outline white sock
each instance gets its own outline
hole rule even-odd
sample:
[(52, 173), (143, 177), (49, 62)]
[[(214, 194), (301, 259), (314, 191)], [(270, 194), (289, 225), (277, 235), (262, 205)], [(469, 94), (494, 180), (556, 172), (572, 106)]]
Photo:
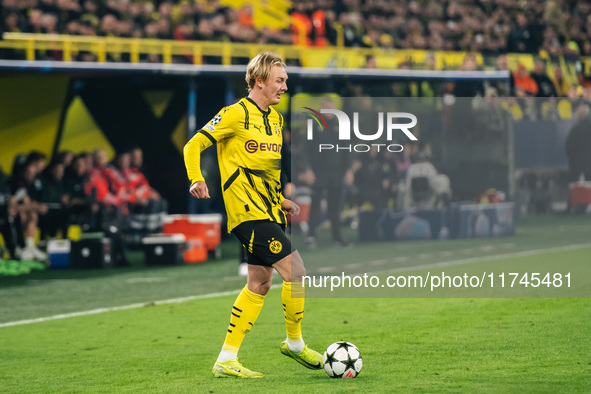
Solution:
[(302, 338), (298, 341), (292, 341), (288, 339), (286, 339), (287, 345), (290, 351), (294, 352), (295, 353), (300, 353), (303, 351), (305, 344)]
[(219, 362), (223, 362), (235, 359), (237, 358), (237, 353), (235, 353), (222, 349), (218, 357), (217, 361)]
[(26, 240), (26, 247), (29, 248), (35, 248), (35, 242), (34, 238), (30, 237), (27, 237)]

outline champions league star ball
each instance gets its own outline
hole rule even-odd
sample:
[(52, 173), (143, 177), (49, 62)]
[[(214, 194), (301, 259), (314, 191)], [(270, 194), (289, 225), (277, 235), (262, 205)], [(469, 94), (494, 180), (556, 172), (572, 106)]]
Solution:
[(362, 358), (359, 349), (351, 343), (344, 341), (339, 341), (328, 346), (323, 356), (323, 365), (326, 372), (331, 378), (355, 378), (360, 372), (362, 368)]

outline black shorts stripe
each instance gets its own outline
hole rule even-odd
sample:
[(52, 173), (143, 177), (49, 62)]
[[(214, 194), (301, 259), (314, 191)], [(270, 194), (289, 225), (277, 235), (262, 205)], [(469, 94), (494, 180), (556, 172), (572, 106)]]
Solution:
[(205, 130), (201, 129), (197, 132), (200, 133), (202, 133), (204, 135), (214, 144), (217, 142), (209, 132)]
[(247, 131), (249, 127), (249, 112), (245, 104), (241, 101), (238, 103), (241, 105), (245, 112), (245, 116), (244, 127)]
[(238, 177), (240, 172), (239, 169), (236, 169), (236, 170), (228, 179), (224, 184), (223, 189), (224, 193), (226, 191), (237, 178)]

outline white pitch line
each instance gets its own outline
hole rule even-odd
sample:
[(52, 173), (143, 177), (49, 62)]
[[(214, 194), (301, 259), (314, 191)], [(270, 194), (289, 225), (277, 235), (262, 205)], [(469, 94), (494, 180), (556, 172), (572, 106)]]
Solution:
[[(176, 303), (182, 303), (188, 301), (213, 298), (239, 294), (242, 289), (230, 291), (205, 294), (150, 302), (140, 303), (114, 307), (100, 308), (92, 310), (71, 313), (5, 323), (0, 323), (0, 328), (23, 325), (27, 324), (38, 323), (74, 317), (84, 316), (116, 311), (132, 309), (155, 305), (162, 305)], [(586, 243), (550, 248), (533, 250), (472, 258), (423, 265), (402, 267), (396, 269), (383, 272), (374, 272), (373, 274), (401, 272), (433, 268), (447, 267), (457, 265), (462, 265), (482, 261), (488, 261), (500, 259), (538, 255), (538, 254), (574, 250), (591, 247), (591, 243)], [(277, 284), (270, 287), (273, 289), (281, 288), (282, 285)], [(393, 259), (400, 261), (400, 257)]]
[(513, 258), (518, 257), (533, 256), (545, 253), (551, 253), (563, 251), (567, 251), (587, 248), (591, 247), (591, 243), (587, 243), (583, 244), (577, 244), (559, 247), (548, 248), (509, 253), (494, 255), (483, 256), (443, 262), (419, 265), (402, 267), (384, 271), (370, 273), (373, 274), (381, 274), (403, 272), (426, 269), (448, 267), (452, 266), (469, 264), (479, 262), (485, 262), (497, 260), (505, 258)]
[(345, 266), (346, 268), (353, 269), (362, 267), (364, 265), (361, 263), (351, 263), (353, 264), (349, 264)]
[[(5, 323), (0, 323), (0, 328), (14, 326), (37, 323), (68, 318), (98, 314), (108, 312), (140, 308), (149, 306), (162, 305), (177, 303), (181, 303), (194, 300), (206, 299), (239, 294), (242, 289), (229, 291), (213, 293), (163, 300), (112, 307), (100, 308), (92, 310), (55, 315), (51, 316)], [(271, 288), (279, 288), (283, 285), (272, 285)]]

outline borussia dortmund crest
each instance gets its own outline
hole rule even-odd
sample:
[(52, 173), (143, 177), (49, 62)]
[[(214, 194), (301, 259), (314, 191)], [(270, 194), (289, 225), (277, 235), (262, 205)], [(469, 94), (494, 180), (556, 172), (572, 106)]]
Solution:
[(270, 241), (269, 249), (272, 253), (276, 254), (281, 252), (283, 246), (280, 241), (274, 240), (271, 243)]

